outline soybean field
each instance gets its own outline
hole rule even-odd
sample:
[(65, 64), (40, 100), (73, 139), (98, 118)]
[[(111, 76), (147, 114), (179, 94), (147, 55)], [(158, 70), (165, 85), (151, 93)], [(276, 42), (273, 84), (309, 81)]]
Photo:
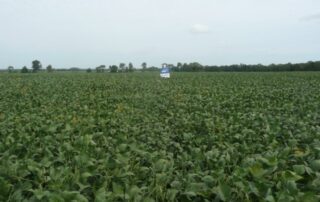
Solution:
[(320, 72), (240, 73), (173, 73), (171, 79), (161, 79), (158, 73), (57, 73), (0, 74), (0, 201), (49, 201), (53, 202), (86, 201), (130, 201), (134, 202), (175, 201), (320, 201)]

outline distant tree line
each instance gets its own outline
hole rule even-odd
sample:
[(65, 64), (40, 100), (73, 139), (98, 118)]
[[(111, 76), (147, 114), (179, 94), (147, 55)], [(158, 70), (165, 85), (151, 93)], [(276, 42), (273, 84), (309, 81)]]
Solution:
[[(25, 66), (23, 66), (20, 70), (21, 73), (34, 73), (38, 72), (42, 70), (42, 65), (40, 61), (39, 60), (35, 60), (31, 62), (33, 63), (32, 64), (31, 69), (29, 69)], [(8, 72), (10, 73), (19, 72), (19, 70), (14, 70), (16, 69), (12, 66), (9, 66), (8, 68)], [(53, 67), (51, 66), (53, 65), (49, 65), (46, 67), (46, 71), (50, 73), (54, 71)]]
[[(133, 63), (130, 62), (127, 66), (126, 63), (121, 63), (117, 66), (118, 65), (110, 65), (108, 70), (107, 70), (105, 65), (101, 65), (95, 68), (97, 73), (102, 73), (106, 71), (110, 72), (111, 73), (123, 73), (127, 72), (142, 71), (150, 71), (155, 70), (153, 69), (159, 70), (158, 68), (154, 67), (147, 67), (147, 63), (145, 62), (144, 61), (141, 65), (141, 69), (138, 69), (133, 66)], [(92, 72), (91, 69), (88, 69), (87, 71), (88, 73)]]
[(311, 62), (303, 63), (298, 63), (294, 64), (290, 63), (284, 64), (276, 64), (266, 65), (258, 64), (254, 65), (240, 64), (229, 65), (217, 66), (207, 66), (209, 65), (204, 66), (199, 63), (195, 62), (187, 64), (187, 63), (182, 64), (178, 62), (176, 66), (172, 65), (168, 65), (168, 67), (170, 67), (172, 71), (179, 72), (199, 72), (203, 71), (208, 72), (218, 72), (222, 71), (229, 72), (266, 72), (270, 71), (274, 72), (279, 71), (320, 71), (320, 61), (315, 61), (317, 62), (309, 61)]
[[(286, 71), (320, 71), (320, 61), (310, 61), (306, 63), (299, 63), (291, 64), (293, 63), (281, 64), (273, 64), (267, 65), (257, 64), (253, 65), (241, 64), (228, 65), (218, 66), (201, 65), (201, 64), (197, 62), (187, 63), (182, 63), (178, 62), (176, 65), (170, 64), (166, 65), (174, 72), (266, 72), (271, 71), (269, 72)], [(147, 71), (158, 71), (161, 69), (153, 66), (151, 67), (147, 67), (147, 63), (143, 62), (140, 69), (134, 69), (131, 62), (128, 67), (124, 63), (120, 63), (119, 68), (117, 65), (113, 65), (109, 66), (109, 72), (132, 72), (137, 70), (142, 72)]]
[[(310, 61), (305, 63), (299, 63), (291, 64), (293, 63), (281, 64), (273, 64), (267, 65), (257, 64), (253, 65), (241, 64), (228, 65), (218, 66), (212, 65), (214, 66), (202, 65), (198, 62), (186, 63), (182, 63), (178, 62), (176, 65), (170, 64), (166, 65), (174, 72), (267, 72), (290, 71), (320, 71), (320, 61)], [(122, 73), (138, 71), (142, 72), (151, 71), (159, 71), (160, 68), (152, 66), (148, 67), (146, 62), (141, 63), (141, 68), (135, 68), (131, 62), (126, 65), (126, 63), (121, 63), (118, 65), (110, 65), (108, 69), (105, 65), (100, 65), (95, 68), (95, 72), (100, 73), (108, 72), (113, 73)], [(15, 70), (14, 66), (9, 66), (6, 70), (10, 73), (16, 72), (27, 73), (34, 73), (42, 71), (42, 63), (38, 60), (34, 60), (30, 69), (25, 66), (19, 70)], [(83, 69), (76, 67), (72, 67), (68, 69), (53, 69), (52, 65), (48, 65), (45, 70), (49, 73), (56, 71), (84, 71)], [(94, 71), (89, 67), (86, 72), (90, 73)]]

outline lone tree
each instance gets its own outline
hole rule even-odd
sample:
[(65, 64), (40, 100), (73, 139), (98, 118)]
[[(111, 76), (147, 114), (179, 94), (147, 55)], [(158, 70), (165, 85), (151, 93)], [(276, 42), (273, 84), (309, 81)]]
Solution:
[(21, 73), (28, 73), (28, 69), (25, 65), (21, 70)]
[(89, 68), (85, 71), (88, 73), (91, 73), (92, 72), (91, 68)]
[(147, 68), (147, 63), (145, 62), (143, 62), (141, 66), (142, 66), (142, 71), (145, 71)]
[(118, 72), (118, 66), (114, 65), (113, 65), (109, 66), (109, 68), (111, 73), (115, 73)]
[(131, 72), (135, 71), (134, 70), (133, 64), (130, 62), (128, 66), (129, 67), (128, 71)]
[(8, 68), (8, 72), (11, 73), (14, 71), (14, 67), (13, 66), (9, 66)]
[(36, 60), (32, 61), (32, 66), (33, 72), (35, 72), (39, 71), (42, 67), (42, 65), (40, 61)]
[(121, 72), (125, 72), (125, 70), (126, 64), (124, 63), (120, 63), (119, 66), (119, 68)]
[(96, 68), (96, 72), (99, 73), (103, 73), (105, 70), (106, 66), (105, 65), (101, 65), (97, 67)]
[(53, 67), (50, 65), (49, 64), (46, 68), (47, 72), (51, 73), (52, 71), (53, 73)]

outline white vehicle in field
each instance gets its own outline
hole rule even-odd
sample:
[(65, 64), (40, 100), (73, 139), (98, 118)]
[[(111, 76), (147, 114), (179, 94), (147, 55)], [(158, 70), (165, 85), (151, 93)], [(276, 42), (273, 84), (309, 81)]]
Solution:
[(170, 70), (168, 66), (166, 65), (168, 64), (163, 64), (162, 67), (160, 74), (160, 77), (163, 78), (170, 78)]

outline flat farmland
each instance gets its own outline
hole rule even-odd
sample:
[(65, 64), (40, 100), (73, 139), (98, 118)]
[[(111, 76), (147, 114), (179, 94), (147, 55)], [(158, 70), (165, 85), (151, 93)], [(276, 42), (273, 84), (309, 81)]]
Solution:
[(70, 73), (0, 74), (0, 201), (201, 201), (320, 201), (320, 72), (282, 72), (280, 73), (173, 73), (171, 79), (161, 79), (158, 73)]

